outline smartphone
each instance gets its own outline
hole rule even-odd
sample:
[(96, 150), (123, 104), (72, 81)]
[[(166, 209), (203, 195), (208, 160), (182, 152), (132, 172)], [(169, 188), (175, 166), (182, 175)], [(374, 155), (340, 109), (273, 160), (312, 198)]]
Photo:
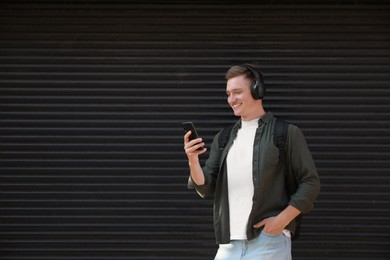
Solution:
[[(193, 140), (199, 138), (199, 136), (193, 123), (191, 122), (184, 122), (182, 123), (183, 127), (183, 128), (186, 134), (189, 131), (191, 131), (191, 135), (189, 137), (190, 140)], [(201, 147), (196, 150), (203, 150), (203, 147)]]

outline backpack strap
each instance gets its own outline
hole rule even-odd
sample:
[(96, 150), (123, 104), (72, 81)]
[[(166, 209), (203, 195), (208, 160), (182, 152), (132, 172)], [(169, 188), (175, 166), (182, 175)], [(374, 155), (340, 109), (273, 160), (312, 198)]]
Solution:
[(219, 137), (218, 142), (219, 146), (219, 150), (221, 153), (226, 146), (229, 140), (230, 134), (231, 131), (234, 125), (229, 125), (229, 126), (223, 129)]
[(276, 147), (278, 147), (279, 151), (279, 158), (282, 163), (283, 167), (283, 172), (286, 179), (287, 177), (287, 170), (286, 153), (285, 148), (286, 150), (286, 142), (288, 131), (288, 123), (282, 120), (277, 118), (275, 123), (273, 136), (273, 140)]

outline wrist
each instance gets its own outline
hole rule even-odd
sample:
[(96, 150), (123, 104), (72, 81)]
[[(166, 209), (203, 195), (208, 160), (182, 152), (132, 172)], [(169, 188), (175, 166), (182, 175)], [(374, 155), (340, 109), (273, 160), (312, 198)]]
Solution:
[(199, 163), (199, 159), (197, 155), (196, 157), (194, 157), (188, 158), (188, 162), (190, 167), (196, 165), (200, 164)]
[(283, 228), (287, 226), (293, 219), (301, 213), (301, 212), (292, 206), (289, 205), (286, 209), (279, 213), (276, 217), (278, 221), (282, 226), (283, 224)]

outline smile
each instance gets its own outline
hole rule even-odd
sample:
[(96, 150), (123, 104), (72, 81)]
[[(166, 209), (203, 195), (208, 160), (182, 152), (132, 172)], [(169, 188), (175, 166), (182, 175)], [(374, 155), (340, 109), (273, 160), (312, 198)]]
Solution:
[(242, 103), (238, 104), (232, 105), (233, 110), (234, 109), (240, 106), (241, 106)]

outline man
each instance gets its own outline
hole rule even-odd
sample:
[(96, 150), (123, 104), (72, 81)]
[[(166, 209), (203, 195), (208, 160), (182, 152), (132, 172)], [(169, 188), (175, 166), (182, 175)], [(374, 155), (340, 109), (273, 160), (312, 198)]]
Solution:
[(223, 151), (219, 151), (219, 138), (221, 132), (216, 135), (211, 145), (209, 157), (203, 167), (199, 164), (199, 155), (204, 153), (207, 149), (200, 150), (196, 149), (204, 146), (202, 139), (189, 140), (190, 131), (184, 135), (184, 148), (189, 161), (190, 175), (190, 182), (202, 197), (214, 196), (214, 224), (216, 240), (220, 247), (214, 259), (245, 259), (252, 260), (257, 259), (266, 260), (291, 259), (291, 235), (295, 230), (295, 224), (294, 219), (300, 214), (310, 211), (319, 192), (320, 184), (316, 168), (302, 132), (295, 126), (289, 123), (286, 141), (286, 157), (290, 168), (299, 184), (297, 191), (290, 197), (286, 190), (283, 168), (279, 159), (279, 150), (273, 143), (273, 131), (276, 120), (270, 112), (266, 112), (263, 107), (263, 98), (265, 94), (265, 89), (261, 74), (256, 65), (245, 64), (231, 67), (226, 74), (227, 83), (226, 88), (227, 100), (235, 115), (241, 117), (232, 128), (229, 139)]

